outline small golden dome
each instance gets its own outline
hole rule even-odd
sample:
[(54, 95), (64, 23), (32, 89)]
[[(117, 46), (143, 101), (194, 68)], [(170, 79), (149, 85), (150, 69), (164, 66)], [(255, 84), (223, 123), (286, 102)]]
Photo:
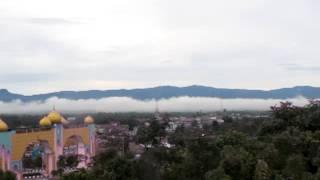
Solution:
[(61, 117), (61, 123), (65, 125), (69, 124), (70, 122), (67, 120), (62, 116)]
[(86, 118), (85, 116), (84, 123), (87, 124), (93, 124), (94, 122), (94, 120), (92, 116), (87, 116)]
[(47, 117), (45, 117), (41, 119), (39, 123), (40, 126), (45, 127), (50, 127), (52, 124), (49, 118)]
[(62, 119), (60, 113), (56, 111), (53, 111), (49, 113), (48, 117), (52, 124), (60, 124)]
[(8, 131), (8, 126), (1, 118), (0, 121), (0, 132)]

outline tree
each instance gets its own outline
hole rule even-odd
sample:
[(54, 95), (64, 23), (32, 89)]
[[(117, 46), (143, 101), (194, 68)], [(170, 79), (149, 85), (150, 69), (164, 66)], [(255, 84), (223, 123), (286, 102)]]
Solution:
[(64, 175), (59, 179), (64, 180), (91, 180), (99, 178), (97, 177), (93, 174), (86, 171), (82, 169), (81, 171), (68, 174)]
[(223, 119), (225, 123), (232, 123), (233, 122), (233, 118), (229, 116), (228, 117), (227, 115), (223, 116), (222, 120)]
[(263, 160), (258, 160), (257, 164), (255, 169), (254, 180), (270, 180), (272, 178), (272, 174), (270, 169), (269, 168), (268, 164)]
[(219, 126), (219, 123), (217, 121), (213, 121), (212, 124), (212, 130), (214, 131), (218, 130)]
[[(277, 169), (281, 168), (281, 165), (283, 160), (281, 160), (279, 154), (278, 150), (274, 145), (273, 143), (267, 143), (269, 144), (264, 144), (263, 149), (257, 154), (257, 158), (259, 158), (263, 160), (267, 164), (269, 168), (273, 169)], [(285, 163), (285, 160), (284, 161)]]
[(101, 154), (96, 157), (94, 161), (94, 166), (91, 172), (92, 174), (93, 172), (94, 177), (102, 179), (111, 180), (136, 180), (136, 172), (134, 168), (134, 161), (124, 156), (119, 156), (116, 151), (112, 150)]
[(233, 146), (241, 146), (245, 145), (247, 140), (247, 136), (243, 133), (235, 131), (229, 131), (225, 133), (224, 134), (217, 137), (217, 143), (219, 147), (223, 148), (223, 147), (228, 145)]
[(288, 158), (286, 166), (284, 170), (283, 171), (284, 175), (288, 178), (295, 179), (302, 179), (303, 175), (306, 170), (306, 163), (304, 157), (301, 155), (293, 155)]
[(280, 119), (285, 121), (287, 126), (299, 126), (301, 125), (301, 121), (299, 121), (298, 122), (297, 117), (304, 113), (305, 108), (301, 107), (295, 106), (290, 102), (280, 102), (280, 106), (275, 106), (271, 107), (271, 108), (273, 115), (276, 119)]
[(212, 171), (207, 172), (205, 176), (205, 180), (231, 180), (232, 178), (228, 175), (226, 175), (226, 174), (222, 168), (218, 168)]
[(144, 144), (149, 144), (158, 145), (160, 142), (161, 137), (165, 136), (165, 127), (161, 125), (158, 121), (154, 120), (152, 120), (149, 126), (144, 126), (140, 127), (138, 131), (137, 138), (138, 142)]
[(71, 168), (76, 167), (77, 167), (80, 161), (79, 162), (79, 157), (77, 155), (73, 155), (71, 156), (67, 156), (66, 161), (66, 166), (69, 167), (73, 167)]
[(9, 171), (3, 172), (1, 169), (0, 171), (0, 180), (16, 180), (16, 175), (13, 173)]
[(301, 121), (305, 129), (315, 131), (320, 129), (320, 101), (317, 101), (313, 100), (315, 101), (310, 101), (310, 102), (305, 108), (304, 114), (299, 117), (299, 121)]
[(241, 147), (240, 148), (236, 148), (229, 145), (225, 146), (222, 152), (222, 158), (220, 167), (222, 167), (223, 168), (225, 173), (233, 178), (238, 179), (248, 179), (253, 176), (254, 168), (255, 164), (253, 156), (251, 154)]
[(58, 168), (61, 168), (62, 169), (67, 167), (72, 168), (77, 167), (77, 166), (79, 163), (79, 156), (77, 155), (71, 155), (69, 156), (59, 156), (58, 164)]
[(176, 146), (185, 147), (185, 142), (186, 134), (186, 130), (185, 132), (186, 128), (182, 125), (178, 127), (177, 127), (176, 131), (174, 133), (170, 134), (168, 140), (170, 144), (175, 144)]

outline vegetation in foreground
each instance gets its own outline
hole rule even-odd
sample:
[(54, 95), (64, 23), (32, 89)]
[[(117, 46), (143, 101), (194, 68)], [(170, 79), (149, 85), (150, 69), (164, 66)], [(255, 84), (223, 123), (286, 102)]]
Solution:
[(222, 125), (213, 124), (208, 130), (212, 133), (204, 137), (185, 128), (181, 127), (174, 134), (170, 135), (170, 141), (176, 145), (175, 148), (167, 148), (159, 146), (156, 141), (162, 134), (161, 128), (156, 129), (151, 133), (143, 135), (145, 141), (153, 140), (154, 147), (149, 149), (143, 154), (141, 158), (137, 159), (129, 154), (121, 155), (113, 151), (106, 152), (96, 157), (94, 165), (91, 170), (72, 173), (61, 177), (62, 180), (90, 180), (94, 178), (100, 180), (215, 180), (267, 180), (271, 179), (282, 180), (290, 179), (295, 180), (320, 180), (320, 102), (313, 100), (310, 104), (304, 107), (298, 107), (287, 102), (272, 108), (272, 112), (273, 116), (272, 120), (258, 121), (253, 121), (243, 120), (235, 122), (231, 121)]
[[(130, 153), (119, 153), (111, 150), (95, 157), (92, 169), (62, 175), (59, 172), (61, 180), (148, 180), (152, 179), (157, 180), (271, 180), (320, 180), (320, 101), (313, 101), (303, 107), (298, 107), (288, 102), (271, 108), (272, 119), (259, 120), (251, 119), (233, 120), (227, 117), (224, 124), (213, 123), (210, 127), (204, 127), (200, 132), (196, 127), (188, 128), (180, 127), (174, 134), (166, 134), (163, 130), (164, 124), (160, 124), (156, 121), (151, 121), (149, 127), (140, 128), (137, 137), (137, 141), (144, 144), (153, 144), (152, 148), (148, 149), (140, 158), (136, 158)], [(175, 148), (168, 148), (161, 146), (159, 140), (164, 137), (168, 137), (171, 144), (175, 144)], [(15, 180), (15, 174), (0, 171), (0, 180)], [(204, 129), (206, 136), (202, 135)]]
[(16, 179), (16, 175), (14, 173), (10, 172), (3, 172), (1, 169), (0, 172), (0, 180), (15, 180)]

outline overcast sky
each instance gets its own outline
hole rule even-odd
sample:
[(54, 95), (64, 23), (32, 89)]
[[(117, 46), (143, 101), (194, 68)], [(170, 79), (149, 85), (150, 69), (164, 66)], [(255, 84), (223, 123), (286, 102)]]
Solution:
[(299, 85), (320, 86), (320, 35), (320, 1), (315, 0), (176, 0), (39, 0), (0, 0), (0, 88), (6, 88), (14, 92), (29, 94), (62, 90), (109, 89), (124, 88), (147, 87), (162, 85), (172, 85), (183, 86), (198, 84), (218, 87), (235, 88), (269, 89)]

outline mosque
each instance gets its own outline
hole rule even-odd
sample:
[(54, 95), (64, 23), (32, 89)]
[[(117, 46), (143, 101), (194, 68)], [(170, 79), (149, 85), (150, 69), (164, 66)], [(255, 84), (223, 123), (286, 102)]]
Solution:
[(44, 177), (50, 177), (53, 171), (57, 170), (59, 165), (59, 158), (74, 156), (78, 158), (77, 163), (78, 163), (77, 168), (87, 168), (92, 158), (95, 154), (96, 131), (93, 118), (89, 115), (84, 119), (84, 123), (79, 125), (70, 124), (59, 112), (54, 110), (39, 121), (39, 128), (31, 129), (24, 129), (10, 130), (8, 126), (4, 121), (0, 119), (0, 170), (6, 171), (8, 170), (17, 174), (18, 179), (27, 179), (28, 174), (39, 174)]

